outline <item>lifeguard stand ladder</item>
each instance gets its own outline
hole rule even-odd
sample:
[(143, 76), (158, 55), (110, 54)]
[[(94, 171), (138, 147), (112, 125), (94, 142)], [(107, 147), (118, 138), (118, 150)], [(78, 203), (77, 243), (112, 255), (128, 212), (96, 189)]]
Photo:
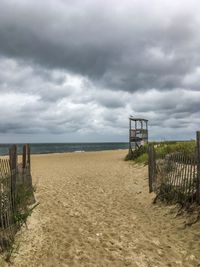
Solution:
[(148, 120), (140, 118), (135, 118), (131, 116), (129, 118), (129, 154), (132, 154), (133, 150), (138, 148), (138, 147), (142, 146), (146, 143), (148, 143)]

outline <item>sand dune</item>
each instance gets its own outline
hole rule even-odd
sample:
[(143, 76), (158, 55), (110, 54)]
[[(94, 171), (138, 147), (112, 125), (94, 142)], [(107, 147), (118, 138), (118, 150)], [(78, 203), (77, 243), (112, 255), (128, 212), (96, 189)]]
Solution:
[(148, 194), (147, 168), (123, 161), (126, 151), (110, 151), (105, 152), (76, 153), (43, 155), (36, 155), (32, 157), (32, 167), (33, 179), (37, 186), (36, 196), (40, 204), (33, 213), (28, 222), (28, 229), (23, 229), (16, 239), (16, 245), (20, 245), (17, 253), (13, 254), (12, 258), (13, 266), (123, 266), (153, 267), (172, 266), (200, 266), (200, 223), (184, 229), (184, 217), (175, 217), (174, 207), (165, 207), (161, 205), (152, 205), (153, 195)]

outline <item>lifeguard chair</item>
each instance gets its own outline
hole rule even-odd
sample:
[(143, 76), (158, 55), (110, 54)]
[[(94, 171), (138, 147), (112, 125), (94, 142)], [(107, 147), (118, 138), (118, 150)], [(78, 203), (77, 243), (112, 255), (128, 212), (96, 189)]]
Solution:
[(133, 150), (139, 148), (139, 147), (144, 145), (144, 144), (148, 143), (148, 120), (146, 119), (139, 118), (135, 118), (132, 116), (130, 116), (129, 119), (129, 154), (132, 154)]

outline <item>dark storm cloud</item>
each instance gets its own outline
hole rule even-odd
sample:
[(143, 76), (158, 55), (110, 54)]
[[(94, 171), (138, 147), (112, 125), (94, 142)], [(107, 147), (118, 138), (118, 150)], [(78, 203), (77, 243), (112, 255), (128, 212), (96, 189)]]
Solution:
[[(129, 0), (119, 1), (114, 0), (106, 1), (78, 0), (74, 1), (48, 0), (41, 1), (9, 0), (1, 0), (0, 7), (0, 134), (26, 135), (45, 134), (45, 142), (49, 135), (67, 134), (65, 136), (75, 135), (78, 141), (84, 136), (90, 137), (95, 136), (94, 141), (98, 141), (98, 136), (123, 136), (123, 141), (127, 140), (128, 115), (142, 116), (150, 120), (151, 134), (154, 137), (162, 136), (186, 138), (197, 129), (200, 122), (200, 111), (199, 107), (200, 97), (200, 22), (199, 18), (200, 8), (199, 1), (195, 0), (188, 1), (184, 0), (170, 1), (148, 0), (133, 1)], [(53, 141), (58, 141), (57, 136)]]
[(177, 5), (157, 1), (125, 1), (121, 2), (117, 1), (40, 1), (8, 1), (2, 0), (0, 6), (0, 53), (6, 56), (20, 58), (43, 65), (46, 68), (60, 68), (89, 77), (94, 82), (105, 87), (130, 91), (153, 88), (161, 90), (180, 87), (185, 88), (183, 77), (195, 70), (199, 63), (199, 48), (200, 44), (199, 35), (200, 27), (198, 17), (199, 5), (198, 1), (192, 1), (190, 6), (186, 1), (177, 1)]

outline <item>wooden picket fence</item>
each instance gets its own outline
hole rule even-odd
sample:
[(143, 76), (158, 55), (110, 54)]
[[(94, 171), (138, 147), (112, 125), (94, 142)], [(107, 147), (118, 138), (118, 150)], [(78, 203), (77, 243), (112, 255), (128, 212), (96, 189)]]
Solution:
[(196, 137), (196, 149), (197, 153), (192, 156), (188, 156), (178, 152), (165, 155), (166, 156), (159, 157), (156, 153), (156, 151), (153, 145), (149, 145), (148, 153), (149, 159), (149, 192), (155, 192), (161, 200), (165, 200), (169, 202), (177, 202), (182, 204), (191, 203), (195, 202), (200, 204), (200, 132), (197, 132)]
[(0, 160), (0, 251), (4, 251), (8, 249), (12, 243), (15, 235), (17, 231), (20, 227), (26, 215), (25, 212), (29, 210), (27, 206), (32, 204), (35, 202), (32, 183), (30, 163), (30, 149), (29, 145), (24, 145), (23, 148), (22, 162), (18, 163), (17, 145), (13, 145), (10, 149), (8, 158), (2, 157)]

